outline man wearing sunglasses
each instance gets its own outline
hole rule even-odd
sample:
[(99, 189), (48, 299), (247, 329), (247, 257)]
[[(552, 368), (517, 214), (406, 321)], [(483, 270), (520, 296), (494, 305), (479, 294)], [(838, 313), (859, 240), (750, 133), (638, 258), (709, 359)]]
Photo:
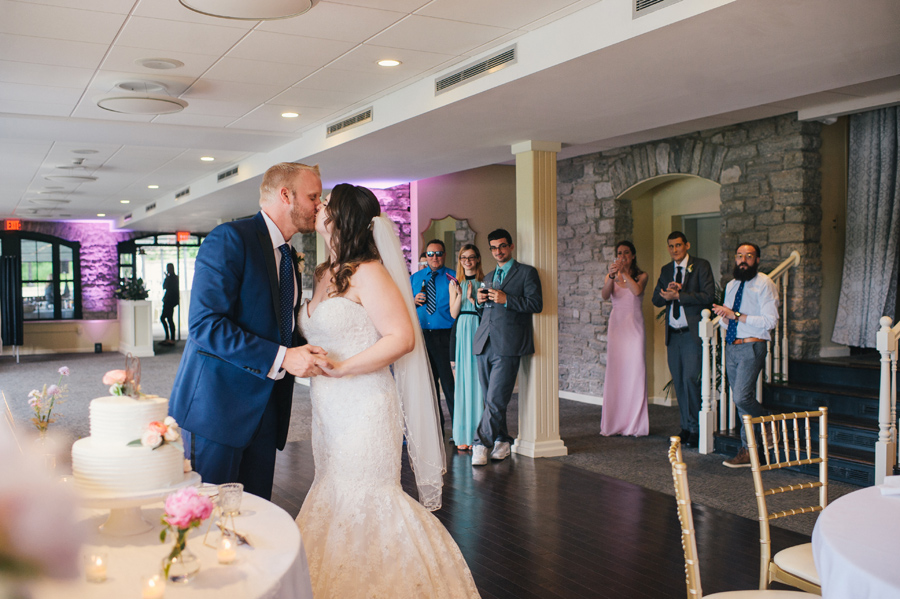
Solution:
[(502, 228), (488, 234), (489, 248), (498, 265), (496, 269), (485, 276), (485, 285), (478, 293), (477, 303), (484, 308), (482, 319), (474, 337), (473, 345), (484, 397), (485, 409), (474, 440), (472, 466), (486, 466), (489, 457), (493, 460), (502, 460), (510, 455), (510, 444), (512, 440), (507, 428), (507, 410), (518, 373), (521, 357), (535, 353), (532, 314), (542, 312), (542, 290), (538, 272), (534, 267), (519, 263), (512, 258), (514, 247), (510, 233)]
[[(425, 259), (428, 266), (416, 272), (410, 278), (418, 315), (435, 384), (436, 397), (440, 398), (440, 388), (442, 388), (451, 422), (451, 427), (454, 410), (455, 382), (451, 367), (450, 346), (451, 331), (454, 321), (450, 313), (449, 298), (449, 287), (451, 280), (455, 280), (454, 272), (445, 266), (445, 247), (443, 242), (435, 238), (426, 244)], [(444, 429), (444, 419), (443, 410), (438, 405), (442, 432)]]

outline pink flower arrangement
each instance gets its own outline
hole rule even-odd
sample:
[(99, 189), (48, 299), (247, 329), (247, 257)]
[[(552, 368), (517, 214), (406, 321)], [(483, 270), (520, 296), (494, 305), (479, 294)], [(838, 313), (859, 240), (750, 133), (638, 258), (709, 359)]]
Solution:
[(153, 421), (149, 423), (141, 438), (130, 442), (127, 446), (142, 446), (150, 448), (151, 450), (156, 449), (167, 443), (175, 443), (181, 439), (180, 429), (177, 423), (173, 418), (169, 416), (163, 422)]
[(28, 395), (28, 405), (33, 409), (34, 413), (32, 421), (41, 433), (45, 433), (51, 423), (55, 421), (52, 417), (53, 409), (57, 402), (61, 402), (67, 391), (67, 385), (60, 386), (63, 377), (69, 375), (69, 369), (64, 366), (58, 369), (59, 377), (58, 384), (44, 385), (41, 391), (34, 389)]
[(208, 497), (200, 494), (195, 487), (186, 487), (168, 496), (165, 502), (165, 510), (160, 522), (165, 526), (160, 535), (160, 541), (164, 542), (169, 531), (177, 535), (175, 543), (165, 563), (164, 572), (168, 578), (170, 562), (186, 549), (186, 537), (190, 529), (199, 527), (203, 520), (209, 518), (214, 508), (212, 500)]
[(125, 390), (124, 388), (127, 375), (125, 370), (118, 369), (109, 371), (103, 376), (102, 381), (103, 385), (110, 385), (109, 391), (111, 395), (120, 396), (125, 395)]

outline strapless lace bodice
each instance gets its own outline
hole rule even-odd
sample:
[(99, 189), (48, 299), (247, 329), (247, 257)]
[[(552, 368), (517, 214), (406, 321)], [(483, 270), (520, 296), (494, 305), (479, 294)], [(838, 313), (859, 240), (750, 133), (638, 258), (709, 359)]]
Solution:
[[(297, 519), (307, 553), (315, 598), (412, 597), (459, 598), (479, 597), (471, 575), (456, 544), (438, 520), (403, 491), (399, 483), (402, 443), (402, 419), (396, 387), (388, 367), (371, 373), (340, 378), (314, 377), (311, 381), (313, 454), (317, 473)], [(343, 361), (374, 345), (381, 337), (362, 306), (341, 296), (321, 302), (310, 317), (306, 305), (300, 312), (300, 328), (309, 343), (326, 349), (330, 358)]]

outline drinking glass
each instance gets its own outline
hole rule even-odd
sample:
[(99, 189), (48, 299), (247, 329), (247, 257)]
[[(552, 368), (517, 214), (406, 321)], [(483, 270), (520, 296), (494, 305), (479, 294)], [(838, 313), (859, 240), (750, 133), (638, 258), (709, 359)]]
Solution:
[(218, 485), (218, 504), (224, 515), (233, 517), (239, 514), (242, 499), (243, 487), (242, 483), (227, 483)]

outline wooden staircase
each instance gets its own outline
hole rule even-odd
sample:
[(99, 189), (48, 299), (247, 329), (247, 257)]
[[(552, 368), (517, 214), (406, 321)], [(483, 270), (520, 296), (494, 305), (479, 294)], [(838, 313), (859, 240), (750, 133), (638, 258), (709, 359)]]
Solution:
[[(811, 360), (791, 360), (789, 367), (789, 383), (764, 384), (763, 401), (765, 407), (775, 413), (815, 410), (821, 405), (829, 409), (828, 419), (829, 477), (833, 480), (864, 486), (874, 485), (875, 444), (878, 434), (879, 361), (876, 354), (871, 355)], [(735, 455), (741, 446), (738, 430), (715, 432), (715, 451), (729, 456)], [(800, 467), (795, 469), (817, 477), (817, 468)]]

